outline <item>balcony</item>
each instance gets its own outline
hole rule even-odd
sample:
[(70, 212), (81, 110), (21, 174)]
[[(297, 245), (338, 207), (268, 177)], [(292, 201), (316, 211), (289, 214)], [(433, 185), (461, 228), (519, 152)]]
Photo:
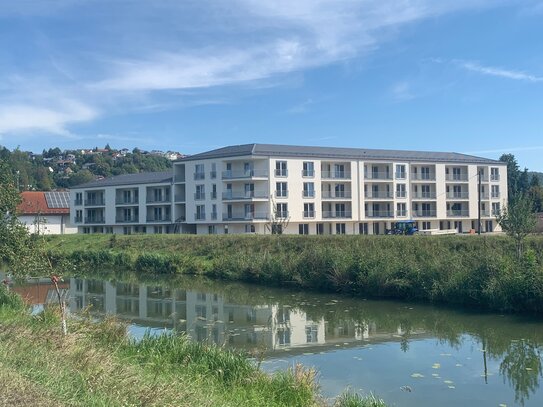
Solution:
[(276, 190), (274, 195), (275, 195), (276, 198), (287, 198), (288, 196), (288, 190)]
[(447, 181), (460, 182), (467, 182), (468, 180), (468, 174), (466, 173), (461, 173), (459, 174), (446, 174), (446, 179)]
[(139, 217), (137, 216), (117, 216), (115, 220), (116, 223), (135, 223), (139, 222)]
[(81, 223), (83, 222), (83, 218), (81, 217), (75, 217), (74, 219), (74, 223)]
[(469, 192), (448, 192), (446, 196), (448, 200), (449, 199), (469, 199)]
[(197, 200), (205, 200), (205, 193), (203, 192), (197, 192), (195, 193), (194, 194), (194, 199)]
[(84, 223), (87, 224), (104, 224), (105, 222), (105, 218), (103, 217), (87, 217), (84, 219)]
[(432, 173), (411, 173), (411, 180), (414, 181), (434, 181), (436, 180), (436, 176), (435, 172), (430, 172)]
[(393, 211), (369, 211), (366, 213), (366, 217), (369, 218), (392, 218), (394, 215)]
[(315, 211), (304, 211), (302, 212), (303, 218), (315, 218)]
[(175, 176), (174, 174), (174, 182), (177, 183), (183, 183), (185, 182), (185, 178), (184, 174), (180, 175), (176, 174)]
[(89, 199), (85, 200), (85, 206), (105, 206), (105, 199), (103, 198), (98, 198), (96, 199)]
[(469, 210), (447, 210), (447, 216), (450, 217), (469, 217)]
[(491, 197), (493, 199), (499, 199), (501, 196), (500, 192), (492, 192)]
[(77, 199), (74, 201), (74, 205), (76, 206), (80, 206), (84, 204), (83, 203), (82, 199)]
[(222, 200), (240, 200), (261, 199), (268, 199), (268, 193), (264, 191), (241, 191), (239, 192), (227, 191), (222, 193)]
[(186, 200), (185, 195), (183, 194), (179, 195), (175, 195), (175, 202), (185, 202)]
[(137, 198), (133, 198), (129, 199), (119, 198), (120, 199), (116, 199), (116, 205), (138, 205), (139, 201), (139, 199)]
[(223, 221), (239, 221), (262, 220), (269, 220), (269, 214), (265, 212), (248, 212), (246, 213), (231, 213), (229, 214), (224, 212), (222, 217)]
[(415, 217), (423, 217), (421, 218), (430, 217), (436, 217), (437, 215), (436, 210), (422, 210), (418, 209), (420, 210), (413, 210), (412, 212), (412, 216)]
[(399, 217), (407, 217), (407, 210), (397, 210), (396, 212), (396, 216)]
[(269, 173), (265, 170), (255, 170), (237, 171), (227, 170), (222, 172), (222, 179), (225, 180), (241, 179), (258, 178), (267, 178)]
[(492, 216), (499, 216), (501, 214), (501, 210), (499, 209), (492, 209)]
[(324, 179), (351, 179), (351, 173), (348, 171), (321, 171), (321, 178)]
[(407, 175), (405, 172), (396, 172), (395, 174), (395, 178), (398, 179), (403, 180), (401, 179), (406, 179)]
[(352, 212), (350, 211), (323, 211), (322, 217), (326, 219), (350, 219), (352, 216)]
[(201, 172), (195, 172), (194, 175), (194, 180), (204, 180), (205, 178), (205, 173)]
[(368, 199), (393, 199), (393, 195), (392, 192), (386, 191), (366, 191), (365, 194), (365, 198)]
[(169, 215), (164, 215), (158, 216), (152, 215), (148, 215), (146, 219), (148, 223), (149, 222), (167, 222), (171, 221), (171, 216)]
[(315, 170), (302, 170), (302, 177), (306, 177), (306, 178), (310, 177), (314, 177), (315, 175)]
[(322, 191), (322, 199), (351, 199), (352, 195), (351, 191)]
[(490, 195), (489, 194), (488, 192), (481, 192), (481, 199), (483, 199), (488, 200)]
[(490, 210), (486, 209), (482, 210), (481, 211), (481, 216), (485, 217), (489, 217), (490, 215)]
[(396, 191), (396, 198), (406, 198), (407, 194), (406, 191)]
[(302, 197), (305, 198), (314, 198), (315, 196), (315, 191), (313, 190), (306, 190), (302, 191)]
[(286, 169), (275, 169), (275, 171), (274, 173), (276, 177), (287, 177), (288, 175), (288, 170)]
[(390, 172), (382, 171), (371, 171), (373, 172), (369, 172), (365, 173), (364, 178), (370, 180), (392, 180), (393, 178), (391, 173)]
[(194, 217), (196, 221), (201, 221), (206, 220), (206, 216), (205, 213), (195, 213)]
[(419, 192), (413, 193), (412, 198), (413, 199), (418, 199), (416, 200), (423, 199), (436, 199), (436, 192), (430, 191), (428, 192)]
[(218, 215), (217, 212), (212, 212), (211, 215), (210, 219), (213, 220), (217, 220)]
[(159, 196), (156, 197), (152, 196), (151, 197), (147, 197), (146, 202), (148, 204), (153, 204), (170, 203), (171, 201), (169, 196), (163, 196), (165, 197)]

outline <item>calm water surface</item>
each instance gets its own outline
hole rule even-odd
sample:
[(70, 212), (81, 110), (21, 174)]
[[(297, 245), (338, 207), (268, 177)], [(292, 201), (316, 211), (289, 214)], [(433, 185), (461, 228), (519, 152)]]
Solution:
[[(338, 296), (198, 280), (154, 281), (150, 284), (71, 278), (62, 287), (72, 313), (88, 308), (95, 315), (115, 314), (129, 322), (130, 333), (138, 338), (150, 329), (157, 334), (167, 329), (186, 333), (195, 341), (205, 341), (264, 354), (263, 369), (270, 371), (287, 368), (298, 362), (317, 368), (322, 392), (331, 398), (348, 387), (359, 392), (373, 391), (390, 405), (403, 406), (543, 406), (543, 390), (539, 387), (542, 379), (543, 319), (462, 311), (409, 303), (355, 299)], [(56, 299), (48, 282), (37, 282), (14, 288), (30, 300), (37, 311)]]

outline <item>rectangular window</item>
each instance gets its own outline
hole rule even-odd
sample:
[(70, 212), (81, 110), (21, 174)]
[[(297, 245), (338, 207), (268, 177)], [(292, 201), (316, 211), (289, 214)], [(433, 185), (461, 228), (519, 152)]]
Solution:
[(287, 161), (276, 161), (276, 165), (275, 174), (277, 177), (287, 177), (288, 173), (287, 166)]
[(396, 216), (401, 217), (405, 217), (407, 216), (406, 203), (397, 203), (397, 211)]
[(205, 179), (205, 169), (204, 164), (196, 164), (195, 167), (194, 179), (196, 180), (200, 180)]
[(492, 167), (491, 170), (491, 181), (499, 181), (500, 179), (499, 168), (497, 167)]
[(79, 192), (75, 194), (75, 205), (82, 205), (83, 203), (83, 194), (80, 192)]
[(314, 184), (313, 182), (304, 182), (303, 185), (303, 197), (306, 198), (313, 198), (315, 197), (315, 193)]
[(500, 204), (499, 202), (493, 202), (492, 205), (492, 215), (495, 216), (499, 215), (501, 211)]
[(195, 199), (197, 200), (201, 200), (205, 199), (205, 185), (203, 184), (198, 184), (200, 185), (196, 185)]
[(216, 184), (212, 184), (211, 200), (212, 198), (213, 200), (217, 198), (217, 186)]
[(359, 234), (366, 235), (368, 235), (368, 223), (359, 223)]
[(216, 204), (212, 204), (211, 220), (217, 220), (217, 206)]
[(399, 179), (405, 179), (406, 177), (406, 166), (404, 165), (396, 165), (396, 178)]
[(245, 225), (245, 232), (248, 233), (255, 233), (255, 225), (253, 224), (248, 224), (250, 225)]
[(344, 223), (336, 223), (336, 234), (345, 234), (346, 232), (346, 224)]
[(431, 222), (425, 221), (423, 222), (422, 223), (422, 228), (423, 230), (427, 230), (431, 229)]
[(405, 198), (406, 196), (406, 184), (397, 184), (396, 187), (396, 197), (399, 198)]
[(303, 167), (302, 176), (305, 177), (314, 177), (314, 163), (312, 162), (303, 162)]
[(500, 196), (500, 192), (499, 185), (493, 185), (492, 184), (491, 189), (492, 198), (499, 198)]
[(277, 203), (276, 206), (276, 217), (279, 218), (288, 218), (288, 208), (287, 203)]
[(304, 203), (304, 207), (303, 216), (305, 218), (314, 218), (315, 216), (314, 203)]
[(287, 182), (277, 182), (276, 185), (276, 197), (287, 197), (288, 195)]
[(205, 220), (205, 205), (197, 205), (196, 208), (196, 212), (195, 216), (196, 220)]
[(215, 179), (217, 177), (216, 164), (217, 163), (212, 163), (211, 166), (210, 178), (213, 179)]
[(309, 224), (299, 224), (299, 234), (302, 235), (308, 235), (309, 233)]
[(319, 235), (323, 235), (324, 233), (324, 225), (323, 223), (320, 223), (316, 224), (316, 234)]

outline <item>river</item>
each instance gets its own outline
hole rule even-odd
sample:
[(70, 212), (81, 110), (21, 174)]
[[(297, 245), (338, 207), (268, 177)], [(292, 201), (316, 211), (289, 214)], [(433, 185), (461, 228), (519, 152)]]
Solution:
[[(94, 316), (113, 314), (126, 321), (132, 336), (141, 337), (148, 329), (155, 334), (170, 330), (186, 333), (195, 341), (207, 341), (248, 351), (262, 361), (262, 369), (269, 371), (287, 368), (297, 363), (317, 369), (322, 393), (331, 398), (347, 388), (362, 393), (373, 392), (392, 406), (543, 406), (543, 390), (539, 387), (543, 376), (543, 318), (485, 313), (412, 303), (365, 299), (186, 278), (131, 283), (98, 279), (70, 278), (60, 286), (72, 313), (86, 309)], [(35, 312), (54, 303), (56, 295), (47, 280), (36, 280), (24, 285), (14, 286), (33, 306)]]

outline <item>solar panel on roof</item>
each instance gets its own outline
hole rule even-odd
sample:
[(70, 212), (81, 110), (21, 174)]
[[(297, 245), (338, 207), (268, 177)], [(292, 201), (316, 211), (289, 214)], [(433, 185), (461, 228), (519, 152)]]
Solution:
[(44, 192), (48, 208), (69, 208), (69, 192)]

